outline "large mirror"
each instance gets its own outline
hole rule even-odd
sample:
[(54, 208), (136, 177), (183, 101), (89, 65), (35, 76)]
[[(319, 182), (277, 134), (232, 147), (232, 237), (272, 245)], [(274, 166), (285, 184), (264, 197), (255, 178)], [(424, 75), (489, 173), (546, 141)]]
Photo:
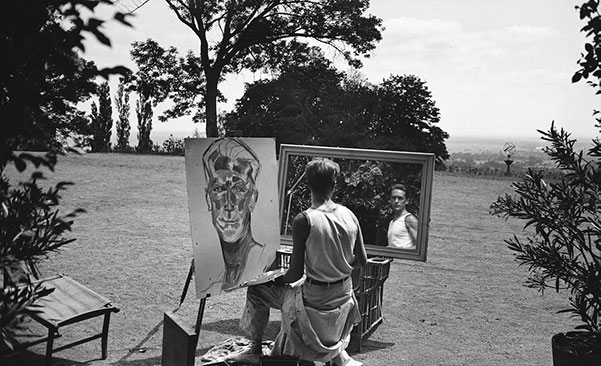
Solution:
[[(304, 181), (304, 169), (308, 161), (316, 157), (330, 158), (339, 164), (341, 169), (333, 196), (335, 202), (345, 205), (355, 213), (360, 222), (368, 255), (389, 257), (421, 261), (426, 261), (432, 185), (434, 166), (434, 154), (406, 152), (293, 145), (282, 144), (280, 148), (279, 161), (280, 229), (282, 246), (292, 246), (291, 227), (293, 218), (311, 205), (310, 192)], [(397, 183), (403, 184), (406, 188), (407, 203), (406, 208), (417, 220), (417, 236), (414, 245), (408, 248), (396, 248), (388, 245), (387, 231), (394, 214), (390, 202), (390, 188)]]

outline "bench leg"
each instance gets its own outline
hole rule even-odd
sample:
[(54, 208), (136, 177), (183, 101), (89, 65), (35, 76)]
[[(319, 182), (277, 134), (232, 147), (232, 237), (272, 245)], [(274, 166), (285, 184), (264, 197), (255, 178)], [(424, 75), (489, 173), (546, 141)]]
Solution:
[(55, 334), (55, 329), (51, 328), (49, 328), (48, 333), (48, 335), (46, 347), (45, 366), (51, 366), (52, 364), (52, 359), (53, 345)]
[(102, 359), (106, 359), (107, 357), (108, 336), (110, 319), (110, 312), (107, 312), (104, 317), (103, 327), (102, 331), (101, 344)]

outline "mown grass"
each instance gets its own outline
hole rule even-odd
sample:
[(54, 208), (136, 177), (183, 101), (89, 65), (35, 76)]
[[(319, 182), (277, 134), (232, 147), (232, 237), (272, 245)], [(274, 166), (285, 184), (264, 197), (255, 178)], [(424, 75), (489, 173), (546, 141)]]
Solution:
[[(521, 223), (504, 221), (489, 214), (488, 208), (498, 195), (510, 192), (511, 179), (488, 179), (437, 172), (434, 177), (431, 220), (427, 263), (393, 260), (390, 276), (384, 287), (384, 321), (355, 357), (369, 365), (551, 365), (550, 338), (554, 333), (571, 329), (576, 322), (555, 313), (568, 303), (563, 297), (552, 293), (543, 295), (524, 287), (525, 269), (519, 268), (502, 241), (521, 229)], [(65, 273), (110, 298), (122, 311), (113, 316), (109, 341), (109, 359), (100, 361), (100, 342), (93, 342), (58, 353), (55, 365), (87, 364), (100, 365), (157, 365), (161, 363), (162, 322), (163, 312), (174, 309), (178, 304), (192, 255), (183, 157), (122, 154), (86, 154), (60, 157), (55, 173), (47, 173), (47, 185), (62, 179), (76, 183), (64, 192), (61, 210), (84, 208), (87, 212), (76, 218), (72, 234), (77, 240), (59, 253), (51, 255), (40, 267), (45, 274)], [(208, 299), (197, 354), (202, 354), (212, 346), (228, 338), (242, 336), (237, 326), (244, 301), (244, 290)], [(195, 322), (198, 303), (192, 289), (178, 313), (191, 324)], [(35, 346), (30, 353), (9, 360), (15, 364), (43, 364), (44, 346)], [(63, 342), (69, 340), (71, 331), (79, 335), (89, 330), (77, 326), (65, 329)], [(275, 312), (267, 336), (274, 337), (278, 328), (279, 313)], [(15, 172), (10, 169), (9, 176), (19, 180)]]

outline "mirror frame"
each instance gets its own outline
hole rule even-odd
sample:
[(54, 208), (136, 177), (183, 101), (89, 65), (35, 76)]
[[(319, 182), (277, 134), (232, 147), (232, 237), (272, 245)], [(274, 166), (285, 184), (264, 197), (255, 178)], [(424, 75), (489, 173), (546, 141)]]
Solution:
[[(404, 152), (396, 151), (330, 147), (299, 145), (281, 144), (279, 155), (279, 174), (278, 179), (280, 223), (283, 219), (284, 209), (286, 197), (285, 193), (289, 160), (290, 156), (299, 156), (318, 157), (384, 161), (397, 163), (421, 165), (421, 186), (418, 218), (420, 227), (418, 231), (417, 245), (415, 249), (408, 249), (392, 248), (366, 244), (366, 249), (369, 256), (376, 256), (421, 261), (425, 262), (427, 257), (428, 236), (430, 221), (432, 186), (434, 171), (434, 153)], [(292, 246), (292, 237), (288, 235), (280, 235), (280, 241), (283, 246)]]

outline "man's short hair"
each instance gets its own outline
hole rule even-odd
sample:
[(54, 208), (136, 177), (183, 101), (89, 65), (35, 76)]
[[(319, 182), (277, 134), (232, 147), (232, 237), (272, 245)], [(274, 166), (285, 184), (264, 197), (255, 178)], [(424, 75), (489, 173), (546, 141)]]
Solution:
[(404, 184), (397, 183), (392, 185), (389, 191), (390, 195), (392, 195), (393, 190), (397, 189), (402, 191), (405, 192), (405, 198), (407, 198), (407, 200), (410, 196), (410, 193), (408, 189)]
[(339, 165), (331, 160), (326, 158), (315, 158), (307, 164), (305, 171), (308, 186), (313, 192), (323, 194), (331, 193), (337, 176), (340, 171)]
[(205, 176), (209, 185), (212, 178), (216, 176), (215, 172), (218, 170), (230, 170), (235, 171), (250, 178), (251, 182), (255, 184), (260, 171), (261, 165), (259, 159), (251, 148), (241, 140), (229, 138), (221, 138), (213, 142), (206, 150), (203, 155), (203, 163)]

